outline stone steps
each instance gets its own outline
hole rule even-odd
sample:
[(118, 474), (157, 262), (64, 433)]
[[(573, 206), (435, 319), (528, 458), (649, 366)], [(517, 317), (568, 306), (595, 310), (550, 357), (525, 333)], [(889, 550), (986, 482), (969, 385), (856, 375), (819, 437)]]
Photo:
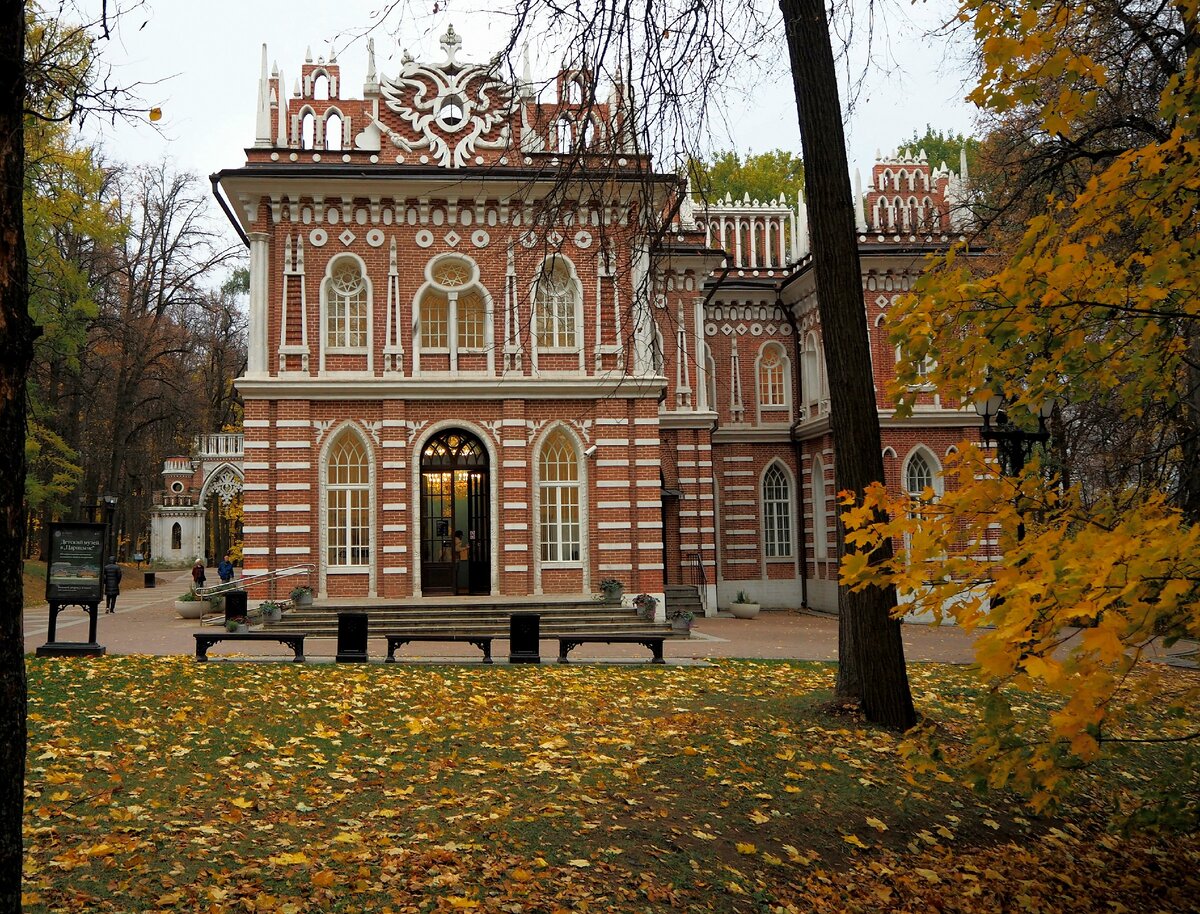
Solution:
[(421, 632), (429, 634), (474, 632), (505, 638), (509, 632), (509, 616), (515, 612), (536, 612), (541, 616), (540, 633), (548, 638), (561, 634), (596, 632), (617, 632), (631, 634), (665, 634), (671, 632), (670, 625), (640, 620), (632, 609), (590, 601), (564, 601), (556, 603), (522, 603), (455, 605), (428, 603), (354, 605), (350, 604), (318, 605), (290, 609), (280, 622), (267, 623), (266, 630), (303, 631), (317, 637), (336, 636), (338, 612), (366, 612), (368, 616), (368, 633), (373, 636), (399, 631)]

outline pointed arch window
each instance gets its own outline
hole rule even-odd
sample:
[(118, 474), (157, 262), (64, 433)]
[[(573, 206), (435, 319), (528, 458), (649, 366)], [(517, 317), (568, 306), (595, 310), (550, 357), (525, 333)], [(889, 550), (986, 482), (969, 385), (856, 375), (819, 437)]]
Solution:
[(822, 460), (818, 456), (813, 462), (811, 484), (811, 501), (813, 517), (813, 532), (814, 556), (818, 559), (827, 559), (829, 554), (829, 541), (827, 503), (824, 468)]
[(343, 147), (343, 118), (335, 111), (326, 114), (323, 127), (324, 145), (326, 150), (333, 151), (340, 151)]
[(369, 458), (363, 442), (354, 434), (348, 431), (342, 434), (331, 448), (327, 459), (326, 474), (326, 527), (327, 537), (326, 560), (329, 567), (367, 566), (370, 560), (370, 473)]
[(934, 473), (927, 458), (920, 450), (910, 456), (905, 469), (905, 489), (912, 498), (921, 499), (926, 490), (932, 488), (934, 484)]
[(791, 511), (791, 496), (790, 485), (786, 474), (779, 465), (774, 464), (769, 467), (764, 475), (762, 485), (762, 501), (764, 524), (764, 550), (766, 558), (784, 558), (792, 556)]
[(577, 310), (579, 299), (577, 284), (573, 279), (566, 263), (558, 256), (546, 260), (537, 279), (533, 300), (534, 304), (536, 341), (539, 349), (575, 350), (579, 348)]
[(540, 555), (542, 563), (574, 563), (580, 561), (581, 539), (580, 476), (578, 455), (569, 437), (560, 430), (552, 433), (543, 445), (539, 458), (539, 527)]
[(367, 284), (358, 261), (351, 257), (343, 257), (333, 261), (326, 281), (326, 348), (334, 350), (364, 350), (367, 346), (367, 329), (368, 305)]
[(782, 347), (776, 343), (769, 343), (764, 348), (760, 357), (758, 374), (760, 406), (783, 408), (787, 406), (787, 370)]
[(182, 528), (180, 523), (177, 522), (172, 525), (171, 532), (171, 550), (180, 550), (182, 547)]

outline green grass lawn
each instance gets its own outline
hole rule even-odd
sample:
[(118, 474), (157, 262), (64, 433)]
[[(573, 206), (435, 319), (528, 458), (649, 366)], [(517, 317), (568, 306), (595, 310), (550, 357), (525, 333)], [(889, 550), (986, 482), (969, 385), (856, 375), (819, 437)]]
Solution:
[[(462, 667), (194, 663), (180, 658), (113, 657), (86, 661), (30, 659), (30, 735), (26, 828), (26, 911), (424, 912), (473, 910), (503, 912), (698, 910), (753, 912), (950, 911), (1192, 911), (1200, 890), (1200, 842), (1193, 836), (1106, 833), (1105, 818), (1127, 782), (1179, 764), (1178, 747), (1147, 748), (1130, 766), (1099, 772), (1080, 795), (1050, 818), (1038, 818), (1008, 795), (972, 793), (955, 770), (910, 781), (899, 758), (897, 737), (826, 711), (834, 670), (826, 664), (729, 661), (713, 667), (586, 666)], [(926, 713), (940, 715), (951, 733), (973, 686), (961, 668), (913, 666), (913, 689)]]

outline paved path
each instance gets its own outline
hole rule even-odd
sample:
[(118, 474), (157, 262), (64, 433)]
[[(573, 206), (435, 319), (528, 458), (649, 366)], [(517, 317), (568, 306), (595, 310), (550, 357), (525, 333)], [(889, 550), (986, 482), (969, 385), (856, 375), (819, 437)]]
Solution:
[[(697, 622), (690, 639), (667, 642), (664, 652), (669, 661), (696, 661), (724, 657), (815, 660), (837, 659), (837, 619), (823, 614), (785, 611), (763, 611), (755, 620), (739, 620), (724, 616), (702, 618)], [(177, 618), (172, 603), (190, 584), (189, 570), (157, 573), (157, 588), (125, 591), (119, 596), (115, 615), (99, 615), (98, 642), (115, 654), (194, 655), (193, 633), (201, 630), (196, 622)], [(964, 663), (972, 661), (971, 638), (954, 626), (903, 625), (907, 660)], [(591, 659), (645, 659), (649, 653), (640, 646), (586, 644), (572, 651), (572, 661)], [(450, 644), (407, 645), (400, 653), (405, 657), (439, 658), (480, 657), (476, 648)], [(233, 643), (216, 646), (209, 654), (215, 658), (227, 655), (290, 657), (290, 651), (280, 644)], [(31, 652), (46, 641), (48, 608), (44, 605), (24, 611), (25, 650)], [(87, 640), (87, 614), (71, 609), (59, 614), (57, 638), (64, 641)], [(332, 658), (337, 649), (334, 638), (306, 640), (305, 653), (310, 659)], [(541, 651), (544, 662), (557, 658), (557, 641), (543, 641)], [(383, 639), (372, 639), (369, 648), (372, 658), (387, 656)], [(498, 660), (508, 656), (508, 642), (497, 639), (492, 648)]]

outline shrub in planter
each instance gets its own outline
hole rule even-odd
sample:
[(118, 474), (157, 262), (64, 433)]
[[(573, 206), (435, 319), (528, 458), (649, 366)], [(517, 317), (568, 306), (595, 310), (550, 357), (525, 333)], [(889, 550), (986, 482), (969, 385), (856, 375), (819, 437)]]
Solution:
[(668, 618), (670, 621), (673, 629), (683, 631), (690, 631), (695, 618), (693, 613), (689, 611), (676, 609), (668, 612)]
[(264, 621), (276, 622), (281, 619), (282, 608), (280, 604), (274, 601), (269, 600), (260, 603), (258, 607)]
[(305, 585), (294, 587), (290, 594), (291, 599), (296, 606), (307, 606), (312, 604), (313, 600), (313, 593), (311, 588)]
[(599, 585), (604, 597), (604, 602), (610, 604), (621, 604), (624, 586), (623, 582), (610, 578), (600, 581)]
[(208, 601), (200, 598), (190, 590), (176, 598), (174, 606), (176, 612), (182, 619), (201, 619), (206, 612), (210, 611)]
[(225, 624), (228, 632), (233, 633), (244, 632), (248, 631), (248, 625), (246, 617), (235, 617), (227, 620)]
[(646, 620), (652, 619), (658, 602), (657, 598), (647, 593), (641, 593), (632, 599), (639, 618)]
[(735, 600), (730, 603), (730, 610), (735, 618), (744, 619), (752, 619), (757, 615), (760, 609), (760, 604), (751, 601), (751, 600), (744, 591), (739, 591)]

